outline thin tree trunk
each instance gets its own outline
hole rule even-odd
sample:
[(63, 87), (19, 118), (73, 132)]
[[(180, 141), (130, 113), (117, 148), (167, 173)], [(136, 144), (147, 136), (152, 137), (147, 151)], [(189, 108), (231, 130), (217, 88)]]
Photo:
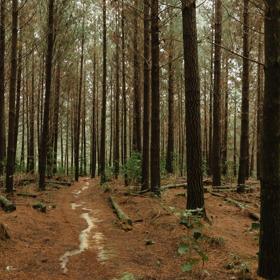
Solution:
[[(263, 103), (263, 69), (260, 64), (258, 64), (257, 75), (257, 178), (261, 180), (261, 147), (262, 127), (262, 123)], [(258, 61), (262, 61), (263, 53), (263, 48), (261, 39), (261, 35), (259, 36), (258, 53)], [(260, 30), (262, 29), (261, 27)]]
[(14, 148), (15, 154), (15, 158), (14, 160), (16, 164), (16, 156), (18, 144), (18, 133), (19, 127), (20, 109), (21, 104), (20, 100), (21, 96), (21, 91), (22, 73), (22, 48), (21, 35), (19, 39), (20, 42), (18, 58), (18, 62), (17, 81), (17, 87), (16, 102), (16, 106), (15, 125), (15, 140), (14, 144), (15, 144)]
[(214, 89), (213, 102), (214, 100), (213, 109), (213, 125), (212, 160), (213, 186), (221, 186), (221, 49), (220, 44), (221, 46), (222, 32), (222, 5), (221, 0), (216, 0), (215, 7), (215, 47), (214, 70)]
[(60, 67), (60, 62), (58, 62), (56, 72), (55, 92), (54, 109), (54, 118), (53, 123), (54, 121), (53, 134), (53, 174), (56, 174), (57, 172), (57, 163), (58, 145), (58, 138), (59, 122), (59, 118), (60, 98), (60, 81), (61, 77), (60, 72), (61, 72)]
[(8, 139), (7, 159), (6, 172), (6, 192), (11, 193), (13, 192), (13, 180), (15, 165), (15, 149), (14, 151), (15, 143), (15, 100), (16, 92), (17, 70), (17, 51), (18, 29), (18, 0), (12, 0), (12, 32), (11, 55), (11, 69), (10, 80), (9, 103), (9, 116)]
[(80, 140), (81, 120), (81, 113), (83, 85), (83, 78), (84, 70), (83, 72), (84, 66), (84, 46), (85, 36), (84, 23), (85, 19), (83, 17), (83, 31), (81, 44), (81, 48), (80, 69), (80, 74), (79, 85), (78, 98), (75, 117), (74, 126), (74, 155), (75, 175), (75, 181), (79, 181), (79, 170), (80, 162), (79, 158), (80, 154)]
[(54, 30), (53, 31), (54, 23), (54, 0), (49, 0), (48, 7), (48, 31), (47, 44), (46, 67), (46, 79), (45, 94), (44, 111), (43, 126), (40, 146), (39, 167), (39, 186), (40, 190), (45, 190), (45, 182), (46, 164), (48, 149), (49, 125), (50, 103), (51, 95), (52, 73), (52, 62), (53, 56), (54, 38), (53, 34)]
[(151, 53), (152, 64), (151, 73), (151, 93), (152, 97), (151, 118), (151, 152), (150, 156), (151, 162), (150, 161), (151, 169), (151, 189), (155, 194), (160, 194), (160, 104), (159, 81), (159, 19), (158, 15), (159, 9), (159, 4), (158, 0), (151, 0), (151, 46), (152, 44)]
[(101, 127), (100, 148), (100, 167), (101, 183), (105, 183), (106, 181), (105, 167), (106, 163), (106, 131), (106, 101), (107, 93), (106, 89), (107, 77), (107, 36), (106, 15), (106, 0), (103, 0), (103, 79), (102, 88), (103, 86), (102, 95), (102, 104), (101, 123)]
[(91, 178), (95, 178), (96, 176), (96, 163), (97, 159), (96, 154), (96, 80), (96, 65), (97, 61), (96, 56), (96, 49), (94, 49), (93, 68), (93, 79), (92, 98), (92, 139), (91, 143), (92, 147), (91, 154)]
[(150, 40), (150, 0), (144, 0), (144, 69), (144, 89), (143, 112), (143, 138), (142, 161), (142, 189), (145, 190), (149, 188), (149, 179), (150, 171), (149, 173), (150, 159), (150, 103), (151, 83), (150, 60), (150, 53), (151, 49)]
[(134, 89), (133, 110), (133, 151), (139, 153), (141, 153), (141, 107), (140, 84), (140, 67), (139, 58), (138, 33), (139, 29), (138, 24), (138, 0), (134, 0), (135, 7), (134, 8), (134, 32), (133, 45), (134, 59), (133, 57), (134, 63), (134, 72), (133, 85)]
[(249, 168), (249, 59), (248, 61), (249, 55), (249, 15), (248, 11), (249, 7), (249, 0), (244, 0), (244, 8), (243, 15), (244, 19), (243, 32), (243, 66), (242, 89), (242, 101), (241, 124), (241, 128), (240, 151), (239, 170), (238, 179), (238, 184), (244, 184), (246, 179), (248, 178)]
[(34, 100), (35, 88), (35, 70), (34, 51), (32, 54), (32, 67), (31, 88), (31, 93), (29, 107), (28, 106), (30, 112), (29, 117), (29, 131), (28, 146), (29, 144), (27, 159), (27, 172), (29, 172), (33, 173), (35, 168), (34, 163), (35, 158), (34, 154), (35, 150), (34, 144), (35, 146), (35, 104)]
[[(125, 27), (124, 22), (125, 24), (124, 9), (124, 1), (122, 0), (122, 18), (121, 23), (122, 27), (122, 91), (123, 111), (123, 163), (125, 166), (127, 159), (127, 105), (126, 86), (126, 74), (125, 61), (126, 57), (125, 38)], [(125, 174), (125, 185), (128, 185), (127, 174)]]
[(229, 97), (228, 86), (229, 66), (229, 61), (228, 57), (226, 57), (225, 73), (225, 85), (224, 94), (225, 98), (224, 107), (224, 124), (223, 139), (222, 162), (222, 172), (225, 177), (227, 175), (228, 167), (227, 161), (228, 153), (228, 111), (229, 103), (228, 101)]
[(5, 146), (5, 22), (6, 4), (6, 0), (1, 0), (0, 15), (0, 176), (3, 175), (4, 171), (5, 151), (6, 147)]
[(117, 7), (117, 11), (116, 18), (117, 16), (116, 23), (116, 74), (116, 84), (115, 105), (115, 127), (114, 142), (115, 146), (114, 151), (114, 172), (115, 178), (118, 178), (119, 172), (120, 152), (119, 146), (120, 144), (120, 118), (119, 114), (120, 90), (120, 80), (119, 73), (120, 67), (119, 54), (120, 50), (119, 45), (119, 36), (120, 38), (119, 29), (119, 6)]
[(168, 71), (169, 75), (168, 82), (168, 134), (167, 145), (166, 166), (166, 171), (171, 174), (174, 172), (173, 159), (174, 161), (174, 69), (173, 60), (174, 58), (173, 53), (174, 45), (171, 37), (170, 47), (169, 45)]

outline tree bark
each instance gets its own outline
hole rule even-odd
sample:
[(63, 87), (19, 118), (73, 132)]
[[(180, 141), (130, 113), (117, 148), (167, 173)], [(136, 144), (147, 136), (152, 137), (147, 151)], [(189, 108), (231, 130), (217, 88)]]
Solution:
[(213, 103), (214, 101), (213, 108), (213, 125), (212, 158), (212, 164), (213, 182), (213, 186), (221, 186), (221, 49), (220, 44), (221, 46), (222, 32), (222, 5), (221, 0), (216, 0), (215, 7), (215, 43), (214, 66), (214, 88)]
[(171, 37), (170, 47), (169, 45), (168, 70), (169, 75), (168, 80), (168, 136), (167, 145), (166, 166), (166, 171), (171, 174), (174, 172), (173, 160), (174, 158), (174, 77), (173, 52), (174, 46), (172, 39), (173, 40)]
[(139, 30), (138, 23), (138, 0), (135, 0), (134, 3), (135, 4), (134, 11), (134, 32), (133, 45), (134, 59), (133, 57), (134, 63), (134, 76), (133, 85), (134, 89), (133, 110), (133, 151), (139, 153), (141, 153), (141, 106), (140, 83), (140, 68), (139, 57), (138, 34)]
[(45, 182), (46, 164), (48, 149), (49, 127), (50, 102), (51, 96), (52, 74), (52, 62), (53, 58), (54, 38), (54, 29), (53, 31), (54, 23), (54, 0), (49, 0), (48, 5), (48, 28), (47, 47), (46, 62), (45, 95), (44, 110), (43, 125), (41, 139), (40, 147), (39, 166), (39, 186), (40, 190), (45, 190)]
[(200, 107), (200, 84), (198, 58), (197, 34), (196, 19), (196, 1), (190, 0), (183, 0), (182, 4), (183, 26), (184, 55), (185, 67), (185, 88), (186, 118), (187, 140), (186, 144), (187, 158), (187, 180), (188, 184), (187, 193), (187, 209), (204, 209), (204, 198), (203, 181), (202, 162), (201, 139)]
[(6, 4), (6, 0), (1, 0), (0, 15), (0, 69), (0, 176), (3, 175), (4, 170), (5, 150), (5, 96), (5, 22)]
[(280, 54), (280, 0), (270, 1), (266, 1), (265, 24), (265, 83), (264, 104), (262, 146), (262, 167), (261, 190), (261, 218), (260, 239), (259, 262), (259, 268), (258, 272), (261, 277), (268, 279), (279, 279), (280, 275), (280, 257), (279, 253), (280, 249), (280, 206), (279, 202), (280, 198), (280, 137), (280, 89), (279, 85), (280, 77), (280, 64), (279, 60)]
[(114, 142), (115, 146), (114, 151), (114, 174), (116, 179), (118, 178), (119, 172), (120, 152), (120, 146), (119, 148), (120, 140), (120, 119), (119, 112), (120, 92), (120, 79), (119, 74), (120, 66), (119, 55), (120, 51), (119, 44), (119, 36), (120, 38), (119, 29), (119, 5), (117, 8), (116, 18), (117, 16), (116, 23), (116, 84), (115, 105), (115, 127)]
[(151, 152), (150, 156), (151, 162), (150, 161), (151, 169), (150, 168), (151, 175), (151, 189), (155, 194), (160, 194), (160, 104), (159, 81), (159, 18), (158, 14), (159, 8), (159, 4), (158, 0), (151, 0), (151, 57), (152, 61), (151, 76), (151, 93), (152, 97), (151, 112)]
[(238, 179), (238, 184), (245, 184), (245, 180), (248, 178), (249, 174), (249, 59), (248, 61), (249, 55), (249, 0), (244, 0), (243, 21), (244, 19), (243, 32), (243, 66), (242, 89), (242, 98), (241, 121), (241, 128), (240, 151), (239, 170)]
[(142, 161), (142, 189), (145, 190), (149, 188), (149, 179), (150, 171), (149, 173), (150, 155), (150, 108), (151, 104), (150, 103), (151, 83), (150, 60), (151, 43), (150, 36), (150, 4), (151, 4), (150, 0), (144, 0), (144, 89), (143, 112), (143, 138)]
[(17, 51), (18, 29), (18, 0), (12, 0), (12, 32), (11, 55), (11, 69), (10, 80), (9, 103), (9, 117), (8, 140), (7, 156), (6, 175), (6, 192), (11, 193), (13, 192), (13, 179), (15, 168), (15, 149), (14, 151), (15, 145), (15, 100), (16, 92), (17, 70)]
[(106, 146), (105, 148), (106, 142), (106, 110), (107, 90), (106, 86), (107, 74), (107, 35), (106, 14), (106, 0), (103, 0), (103, 73), (102, 94), (102, 105), (101, 122), (101, 126), (100, 147), (100, 168), (101, 182), (102, 184), (106, 182), (105, 166), (106, 156)]

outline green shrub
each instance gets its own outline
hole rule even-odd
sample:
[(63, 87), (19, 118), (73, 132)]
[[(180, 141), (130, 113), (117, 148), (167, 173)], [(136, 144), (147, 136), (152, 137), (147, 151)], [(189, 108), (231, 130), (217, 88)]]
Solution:
[(142, 165), (141, 154), (136, 152), (133, 152), (131, 156), (127, 161), (125, 165), (122, 168), (122, 172), (125, 177), (126, 175), (127, 180), (129, 184), (133, 184), (141, 182)]

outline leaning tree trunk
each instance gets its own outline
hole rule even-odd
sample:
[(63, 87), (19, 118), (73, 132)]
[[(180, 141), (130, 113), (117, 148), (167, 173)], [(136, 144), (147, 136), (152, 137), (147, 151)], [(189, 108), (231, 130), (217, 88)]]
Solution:
[(214, 66), (214, 79), (213, 110), (213, 125), (212, 158), (212, 164), (213, 182), (213, 186), (221, 186), (221, 51), (222, 27), (222, 5), (221, 0), (216, 0), (215, 9), (215, 43)]
[(198, 57), (197, 35), (196, 18), (196, 1), (185, 0), (182, 2), (183, 28), (184, 54), (185, 68), (185, 92), (187, 140), (186, 146), (187, 152), (187, 180), (188, 184), (187, 193), (187, 209), (204, 209), (204, 200), (203, 179), (202, 162), (201, 139), (200, 107), (200, 87)]
[(5, 20), (6, 4), (6, 0), (1, 0), (0, 15), (0, 69), (0, 176), (3, 175), (4, 170), (5, 148)]
[(8, 139), (7, 159), (6, 172), (6, 190), (9, 194), (13, 192), (13, 178), (15, 166), (15, 152), (14, 148), (15, 136), (15, 101), (16, 91), (17, 69), (17, 50), (18, 28), (18, 0), (12, 0), (12, 32), (11, 55), (11, 69), (10, 80), (9, 103), (9, 116)]
[(160, 104), (159, 81), (159, 20), (158, 16), (159, 6), (159, 0), (151, 0), (151, 46), (152, 44), (151, 53), (152, 64), (151, 73), (151, 92), (152, 98), (151, 113), (151, 156), (150, 154), (151, 161), (150, 163), (151, 167), (150, 171), (152, 175), (151, 178), (151, 189), (154, 193), (159, 194), (160, 192)]
[(150, 156), (149, 158), (150, 152), (150, 92), (151, 92), (150, 88), (151, 84), (150, 59), (150, 11), (150, 0), (144, 0), (144, 80), (144, 89), (143, 112), (143, 138), (142, 161), (142, 189), (145, 190), (149, 188), (149, 174), (150, 174), (149, 170)]
[(240, 151), (239, 170), (238, 179), (238, 184), (244, 184), (249, 175), (249, 115), (249, 62), (248, 57), (249, 59), (249, 15), (248, 11), (249, 7), (249, 0), (244, 0), (244, 8), (243, 15), (244, 19), (243, 32), (243, 66), (242, 89), (242, 101), (241, 124), (241, 128)]
[(264, 102), (262, 148), (261, 166), (262, 170), (261, 187), (261, 220), (260, 239), (259, 262), (259, 275), (264, 278), (269, 279), (279, 279), (280, 277), (280, 204), (280, 146), (280, 89), (279, 85), (280, 81), (280, 64), (279, 60), (280, 54), (280, 0), (271, 1), (266, 1), (265, 28), (265, 87)]
[(45, 96), (44, 109), (43, 126), (40, 145), (39, 166), (39, 186), (40, 190), (45, 190), (45, 182), (46, 164), (48, 148), (49, 128), (49, 124), (50, 102), (51, 96), (52, 74), (52, 64), (53, 56), (54, 38), (53, 34), (54, 30), (53, 31), (54, 23), (54, 0), (49, 0), (48, 7), (48, 32), (47, 43), (46, 66)]

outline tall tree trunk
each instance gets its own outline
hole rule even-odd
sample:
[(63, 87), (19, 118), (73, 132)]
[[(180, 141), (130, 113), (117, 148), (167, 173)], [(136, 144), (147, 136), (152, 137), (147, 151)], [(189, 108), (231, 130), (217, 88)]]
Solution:
[[(125, 61), (126, 57), (125, 36), (125, 26), (124, 5), (124, 1), (122, 0), (122, 18), (121, 22), (122, 36), (122, 91), (123, 119), (123, 163), (125, 166), (127, 159), (127, 105), (126, 86), (126, 72)], [(127, 174), (125, 174), (125, 185), (128, 185)]]
[(213, 182), (213, 186), (221, 186), (221, 51), (222, 27), (222, 5), (221, 0), (216, 0), (215, 7), (215, 44), (214, 67), (214, 88), (213, 103), (214, 101), (213, 108), (213, 130), (212, 153), (212, 164)]
[(261, 201), (261, 219), (259, 261), (259, 275), (264, 278), (269, 279), (279, 279), (280, 275), (280, 203), (280, 137), (280, 89), (279, 85), (280, 77), (280, 65), (279, 61), (280, 53), (280, 0), (270, 1), (266, 1), (265, 26), (265, 87), (264, 100), (263, 133), (262, 138), (263, 142), (262, 151), (262, 156)]
[(58, 138), (59, 122), (59, 118), (60, 98), (60, 88), (61, 80), (60, 82), (61, 77), (60, 72), (61, 72), (60, 67), (60, 62), (58, 62), (56, 72), (55, 91), (54, 110), (54, 118), (53, 137), (53, 173), (54, 175), (57, 171), (57, 164), (58, 144)]
[[(261, 180), (261, 151), (262, 147), (261, 146), (262, 128), (262, 124), (263, 104), (263, 70), (262, 66), (258, 63), (257, 76), (257, 178)], [(262, 61), (263, 56), (263, 52), (262, 39), (261, 41), (262, 36), (260, 35), (259, 34), (258, 54), (258, 61)], [(262, 28), (259, 29), (262, 30)]]
[(32, 54), (32, 68), (31, 87), (29, 108), (30, 113), (29, 116), (29, 133), (28, 146), (29, 144), (27, 159), (27, 172), (29, 172), (33, 173), (34, 171), (34, 165), (35, 155), (34, 157), (35, 150), (35, 146), (34, 148), (35, 142), (35, 103), (34, 99), (35, 89), (35, 62), (34, 51)]
[(83, 85), (84, 63), (84, 46), (85, 36), (84, 23), (85, 19), (83, 17), (83, 28), (82, 32), (83, 32), (82, 36), (81, 45), (80, 69), (80, 74), (79, 85), (78, 96), (74, 125), (74, 155), (75, 175), (75, 181), (79, 181), (79, 177), (80, 157), (80, 143), (81, 117), (81, 113)]
[(4, 170), (5, 152), (5, 98), (5, 22), (6, 4), (6, 0), (1, 0), (0, 15), (0, 69), (0, 176), (3, 175)]
[(233, 151), (233, 174), (235, 178), (237, 175), (237, 98), (236, 93), (235, 91), (234, 102), (234, 132), (233, 130), (234, 136), (233, 134), (234, 139), (233, 144), (234, 144)]
[(12, 0), (12, 32), (11, 55), (11, 69), (10, 80), (9, 103), (9, 116), (8, 139), (7, 159), (6, 174), (6, 192), (11, 193), (13, 192), (13, 178), (15, 166), (15, 149), (14, 151), (15, 143), (15, 100), (16, 92), (17, 70), (17, 51), (18, 29), (18, 0)]
[(151, 161), (150, 163), (151, 167), (150, 171), (152, 175), (151, 178), (151, 189), (155, 194), (160, 194), (160, 104), (159, 81), (159, 18), (158, 14), (159, 10), (159, 4), (158, 0), (151, 0), (151, 46), (152, 44), (151, 53), (152, 64), (151, 73), (151, 93), (152, 97), (151, 101), (152, 105), (151, 110), (151, 152), (150, 157)]
[(21, 94), (21, 90), (22, 74), (22, 45), (21, 36), (19, 36), (19, 45), (18, 62), (17, 81), (17, 87), (16, 102), (16, 106), (15, 125), (15, 135), (14, 148), (15, 154), (14, 152), (15, 157), (14, 161), (16, 162), (16, 156), (18, 144), (18, 136), (19, 126), (20, 110), (21, 101), (20, 103)]
[(53, 46), (54, 48), (54, 33), (53, 35), (54, 29), (54, 0), (49, 0), (48, 5), (48, 32), (47, 43), (46, 66), (46, 77), (44, 110), (43, 124), (41, 140), (40, 146), (39, 167), (39, 186), (40, 190), (45, 190), (45, 182), (46, 164), (48, 149), (49, 127), (50, 102), (51, 96), (52, 74)]
[[(213, 142), (212, 144), (213, 136), (213, 107), (214, 87), (213, 80), (214, 62), (213, 64), (214, 60), (215, 51), (214, 44), (211, 44), (211, 57), (210, 64), (211, 62), (210, 71), (210, 81), (209, 102), (209, 147), (208, 152), (208, 176), (212, 175), (212, 169), (213, 149)], [(215, 1), (213, 1), (212, 14), (212, 19), (211, 36), (212, 42), (214, 42), (215, 36), (215, 30), (214, 26), (215, 16)]]
[(183, 27), (185, 74), (185, 92), (187, 140), (186, 144), (187, 154), (187, 180), (188, 184), (187, 193), (187, 209), (197, 209), (199, 208), (204, 209), (204, 199), (203, 180), (202, 163), (201, 140), (200, 108), (200, 83), (199, 76), (198, 53), (197, 38), (196, 15), (196, 1), (184, 0), (182, 3)]
[(134, 90), (133, 111), (133, 151), (136, 152), (141, 153), (141, 106), (140, 83), (140, 67), (139, 58), (138, 33), (139, 29), (138, 24), (138, 0), (134, 0), (135, 7), (134, 8), (134, 32), (133, 45), (134, 59), (133, 57), (134, 63), (134, 77), (133, 84)]
[(117, 16), (116, 23), (116, 74), (116, 84), (115, 105), (115, 124), (114, 143), (114, 147), (115, 145), (114, 152), (114, 172), (115, 178), (118, 178), (119, 172), (120, 152), (120, 146), (119, 148), (120, 142), (120, 118), (119, 114), (120, 84), (120, 79), (119, 75), (120, 67), (119, 54), (120, 50), (119, 45), (119, 40), (120, 36), (119, 31), (119, 5), (117, 8), (116, 18)]
[(228, 166), (227, 162), (228, 152), (228, 111), (229, 103), (228, 101), (229, 97), (228, 86), (229, 66), (229, 59), (230, 58), (226, 57), (225, 73), (225, 77), (224, 100), (224, 124), (223, 139), (222, 162), (222, 172), (225, 177), (227, 174)]
[(168, 81), (168, 136), (167, 145), (166, 166), (166, 171), (171, 174), (174, 172), (173, 160), (174, 158), (174, 75), (173, 54), (174, 48), (173, 39), (171, 38), (169, 49), (168, 68), (168, 72), (169, 76)]
[(243, 21), (244, 19), (243, 32), (243, 66), (242, 89), (242, 99), (241, 122), (241, 129), (240, 150), (239, 169), (238, 180), (238, 184), (244, 184), (246, 179), (248, 178), (249, 168), (249, 59), (248, 61), (249, 55), (249, 15), (248, 11), (249, 7), (249, 0), (244, 0)]
[(149, 179), (150, 171), (149, 173), (150, 159), (150, 108), (151, 104), (150, 103), (151, 83), (150, 60), (151, 43), (150, 32), (150, 10), (151, 0), (144, 0), (144, 68), (143, 66), (144, 71), (143, 75), (144, 85), (143, 113), (143, 138), (142, 161), (142, 189), (145, 190), (149, 188)]
[(96, 126), (96, 80), (97, 82), (96, 75), (96, 65), (97, 61), (96, 56), (96, 49), (94, 49), (93, 68), (93, 78), (92, 97), (92, 130), (91, 153), (91, 178), (95, 178), (96, 176), (96, 164), (97, 160), (96, 153), (96, 137), (97, 133)]
[(102, 88), (103, 86), (102, 93), (102, 104), (101, 123), (101, 127), (100, 148), (100, 167), (101, 183), (105, 183), (106, 181), (105, 166), (106, 162), (106, 146), (105, 148), (106, 142), (106, 102), (107, 96), (106, 87), (107, 81), (106, 83), (107, 77), (107, 39), (106, 10), (106, 0), (103, 0), (103, 79)]

